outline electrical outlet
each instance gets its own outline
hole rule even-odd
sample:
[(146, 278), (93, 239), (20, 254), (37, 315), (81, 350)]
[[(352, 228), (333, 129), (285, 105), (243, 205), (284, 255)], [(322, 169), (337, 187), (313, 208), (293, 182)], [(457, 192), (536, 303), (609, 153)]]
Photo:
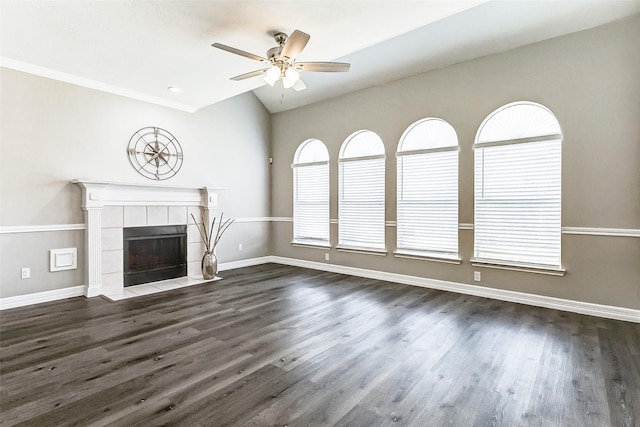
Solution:
[(474, 271), (474, 281), (481, 281), (481, 272), (479, 271)]
[(24, 279), (29, 279), (30, 277), (30, 268), (22, 268), (21, 271), (21, 278)]
[(238, 251), (242, 251), (243, 249), (243, 245), (241, 242), (238, 246)]
[(330, 257), (329, 253), (325, 253), (325, 261), (329, 261)]

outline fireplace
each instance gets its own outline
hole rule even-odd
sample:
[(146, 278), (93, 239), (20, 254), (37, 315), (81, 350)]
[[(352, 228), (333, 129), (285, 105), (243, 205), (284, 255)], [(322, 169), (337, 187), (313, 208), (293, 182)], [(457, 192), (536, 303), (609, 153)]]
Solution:
[(167, 225), (163, 226), (129, 227), (123, 228), (124, 280), (124, 287), (128, 286), (187, 276), (187, 234), (186, 225)]
[[(215, 213), (218, 207), (218, 195), (221, 188), (205, 187), (179, 187), (154, 184), (122, 183), (81, 179), (71, 181), (82, 188), (82, 207), (85, 218), (85, 249), (84, 254), (86, 288), (84, 293), (87, 298), (102, 295), (116, 299), (122, 296), (124, 291), (124, 265), (123, 258), (128, 260), (128, 256), (124, 258), (124, 228), (140, 228), (149, 226), (186, 225), (191, 216), (208, 218)], [(187, 254), (187, 272), (181, 276), (197, 279), (201, 274), (202, 240), (195, 226), (188, 225), (187, 230), (186, 248)]]

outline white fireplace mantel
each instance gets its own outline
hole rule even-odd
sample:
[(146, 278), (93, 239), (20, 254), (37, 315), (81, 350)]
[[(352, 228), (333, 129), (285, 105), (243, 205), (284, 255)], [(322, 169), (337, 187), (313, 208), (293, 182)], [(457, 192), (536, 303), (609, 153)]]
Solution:
[(77, 179), (70, 181), (82, 187), (83, 191), (83, 209), (100, 208), (104, 206), (114, 205), (118, 206), (139, 205), (199, 206), (212, 209), (217, 207), (217, 193), (225, 188), (202, 187), (196, 188), (159, 185), (124, 183)]
[(86, 283), (85, 296), (91, 297), (103, 294), (102, 253), (102, 212), (104, 207), (111, 206), (174, 206), (197, 207), (204, 209), (205, 222), (209, 220), (209, 213), (218, 207), (218, 192), (224, 188), (202, 187), (197, 188), (160, 185), (122, 183), (114, 182), (79, 179), (75, 179), (70, 182), (79, 185), (82, 189), (82, 208), (85, 212), (85, 277)]

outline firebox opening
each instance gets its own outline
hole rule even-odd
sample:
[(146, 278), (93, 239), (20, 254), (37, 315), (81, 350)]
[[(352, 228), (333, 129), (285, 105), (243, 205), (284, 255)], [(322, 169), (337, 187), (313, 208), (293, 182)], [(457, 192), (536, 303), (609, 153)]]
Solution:
[(123, 229), (124, 249), (124, 287), (129, 286), (187, 276), (187, 242), (186, 225), (172, 225), (167, 226), (129, 227)]

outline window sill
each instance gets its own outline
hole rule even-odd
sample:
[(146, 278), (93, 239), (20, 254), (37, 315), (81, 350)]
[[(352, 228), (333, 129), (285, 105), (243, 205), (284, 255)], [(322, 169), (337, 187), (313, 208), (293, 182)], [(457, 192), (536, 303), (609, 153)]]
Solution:
[(461, 258), (454, 256), (438, 255), (431, 253), (427, 252), (413, 251), (395, 251), (394, 256), (398, 258), (414, 259), (453, 264), (461, 264), (462, 262)]
[(381, 256), (387, 256), (387, 251), (383, 249), (375, 249), (358, 247), (344, 246), (336, 246), (337, 251), (346, 252), (365, 254)]
[(313, 242), (297, 241), (294, 241), (290, 242), (292, 246), (319, 249), (331, 249), (331, 245), (328, 243), (317, 243)]
[(544, 266), (532, 264), (524, 264), (512, 263), (505, 261), (481, 259), (471, 259), (470, 261), (473, 266), (492, 268), (499, 269), (534, 273), (558, 276), (564, 276), (567, 270), (551, 266)]

